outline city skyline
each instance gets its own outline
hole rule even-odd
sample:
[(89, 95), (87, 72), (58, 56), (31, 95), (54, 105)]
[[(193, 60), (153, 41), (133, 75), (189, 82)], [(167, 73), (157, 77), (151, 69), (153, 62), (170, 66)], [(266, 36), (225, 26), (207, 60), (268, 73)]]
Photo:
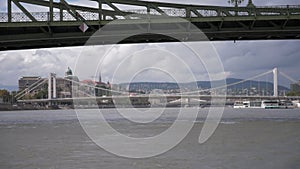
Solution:
[[(24, 97), (22, 96), (26, 95), (26, 91), (30, 91), (28, 96), (42, 97), (43, 95), (45, 98), (45, 91), (48, 87), (48, 93), (49, 91), (49, 82), (53, 92), (53, 98), (71, 98), (72, 96), (70, 86), (72, 86), (72, 81), (74, 81), (73, 86), (74, 88), (78, 85), (84, 88), (84, 93), (89, 93), (93, 92), (92, 86), (109, 89), (108, 88), (114, 87), (113, 91), (126, 91), (135, 93), (135, 92), (147, 94), (152, 92), (158, 90), (162, 92), (171, 94), (175, 93), (196, 91), (200, 89), (203, 94), (209, 94), (220, 87), (222, 87), (222, 83), (219, 81), (202, 81), (192, 82), (178, 83), (156, 82), (139, 82), (125, 83), (117, 84), (103, 83), (101, 79), (101, 74), (99, 74), (98, 81), (95, 77), (92, 81), (91, 79), (86, 80), (80, 80), (77, 76), (73, 74), (69, 66), (65, 73), (65, 77), (59, 77), (52, 73), (49, 74), (49, 77), (24, 76), (20, 78), (18, 84), (19, 94), (25, 93), (17, 98)], [(226, 81), (227, 86), (226, 91), (227, 95), (239, 95), (243, 94), (255, 96), (260, 95), (264, 96), (267, 95), (271, 95), (273, 92), (273, 83), (263, 81), (247, 80), (247, 81), (239, 79), (228, 78)], [(278, 94), (281, 96), (285, 94), (290, 90), (284, 86), (278, 85)], [(211, 91), (206, 90), (212, 88), (216, 88)], [(96, 95), (101, 95), (98, 91)], [(47, 79), (51, 76), (51, 80)], [(51, 95), (48, 97), (51, 98)]]

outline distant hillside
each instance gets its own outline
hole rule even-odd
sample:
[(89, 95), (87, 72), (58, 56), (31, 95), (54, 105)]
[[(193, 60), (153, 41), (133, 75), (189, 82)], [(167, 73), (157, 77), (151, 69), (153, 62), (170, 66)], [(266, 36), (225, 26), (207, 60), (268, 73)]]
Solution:
[[(197, 87), (194, 82), (186, 83), (181, 83), (178, 85), (177, 83), (161, 82), (139, 82), (131, 83), (129, 87), (128, 88), (129, 83), (124, 83), (117, 85), (120, 87), (127, 90), (134, 91), (150, 91), (154, 89), (169, 90), (178, 90), (180, 84), (180, 87), (185, 88), (192, 90), (196, 90), (197, 88), (196, 87), (200, 88), (201, 89), (207, 89), (211, 88), (211, 82), (209, 81), (197, 81)], [(228, 87), (228, 89), (234, 90), (255, 88), (258, 89), (267, 91), (268, 90), (273, 90), (273, 83), (269, 82), (261, 81), (247, 81), (237, 85), (231, 86)], [(18, 90), (18, 86), (14, 86), (4, 85), (0, 84), (0, 89), (5, 89), (9, 91), (16, 91)], [(243, 79), (228, 78), (227, 80), (226, 78), (226, 84), (229, 84), (228, 85), (242, 81)], [(282, 86), (278, 86), (279, 91), (289, 91), (290, 89), (286, 87)], [(221, 81), (214, 81), (215, 86), (221, 86)]]
[[(165, 82), (134, 82), (136, 83), (131, 83), (129, 86), (129, 83), (124, 83), (119, 85), (121, 88), (132, 91), (142, 91), (140, 90), (146, 91), (150, 91), (154, 89), (169, 90), (175, 90), (179, 89), (179, 86), (183, 88), (186, 88), (192, 90), (196, 88), (195, 84), (193, 82), (187, 83), (180, 83), (180, 84)], [(227, 88), (232, 90), (247, 89), (254, 88), (262, 90), (273, 90), (273, 83), (269, 82), (261, 81), (247, 81), (236, 85), (230, 86)], [(197, 81), (197, 87), (203, 89), (207, 89), (211, 88), (211, 82), (209, 81)], [(243, 79), (228, 78), (227, 80), (226, 78), (226, 84), (228, 85), (236, 83), (242, 81)], [(282, 90), (289, 91), (289, 88), (282, 86), (279, 85), (277, 89)], [(222, 82), (223, 81), (213, 81), (215, 87), (216, 86), (221, 86)]]
[[(248, 88), (248, 89), (252, 88), (256, 87), (255, 88), (263, 90), (273, 90), (273, 83), (269, 82), (261, 81), (252, 81), (254, 80), (249, 81), (245, 81), (245, 82), (230, 86), (230, 84), (234, 84), (242, 81), (245, 79), (241, 79), (230, 78), (226, 79), (226, 83), (228, 86), (229, 84), (228, 89), (243, 89)], [(202, 87), (200, 88), (206, 89), (211, 87), (211, 83), (208, 81), (198, 81), (197, 83), (199, 88)], [(290, 89), (284, 86), (279, 85), (278, 88), (280, 90), (288, 90)], [(216, 86), (221, 86), (217, 84), (221, 84), (221, 81), (214, 81), (214, 82)]]
[(4, 85), (0, 84), (0, 89), (4, 89), (10, 91), (17, 91), (18, 90), (18, 86), (14, 86)]

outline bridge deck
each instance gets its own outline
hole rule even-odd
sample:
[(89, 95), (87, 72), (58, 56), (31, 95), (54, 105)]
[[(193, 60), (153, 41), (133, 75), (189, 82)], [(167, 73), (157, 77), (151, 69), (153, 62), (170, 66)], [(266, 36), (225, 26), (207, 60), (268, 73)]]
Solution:
[(218, 99), (237, 100), (241, 100), (245, 99), (252, 100), (299, 100), (300, 96), (281, 96), (277, 97), (271, 96), (236, 96), (228, 95), (230, 96), (220, 95), (216, 96), (204, 95), (184, 95), (180, 96), (176, 95), (160, 96), (148, 96), (142, 95), (140, 96), (112, 96), (114, 97), (109, 96), (105, 97), (81, 97), (67, 98), (47, 99), (42, 99), (22, 100), (18, 100), (19, 103), (46, 103), (50, 101), (53, 102), (70, 102), (84, 100), (82, 101), (105, 100), (113, 100), (128, 99), (128, 98), (132, 99), (147, 98), (156, 99), (167, 98), (167, 100), (185, 99), (197, 99), (206, 100), (208, 101), (212, 99)]

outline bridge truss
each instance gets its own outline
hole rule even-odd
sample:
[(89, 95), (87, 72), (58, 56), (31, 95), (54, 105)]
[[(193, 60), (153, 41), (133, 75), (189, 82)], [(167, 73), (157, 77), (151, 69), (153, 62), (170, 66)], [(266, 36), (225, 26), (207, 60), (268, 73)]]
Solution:
[[(180, 17), (192, 23), (198, 28), (203, 31), (209, 40), (237, 40), (300, 39), (300, 6), (289, 6), (257, 7), (253, 5), (251, 1), (246, 7), (233, 7), (190, 5), (156, 2), (151, 2), (135, 0), (90, 0), (98, 5), (91, 7), (71, 4), (64, 0), (57, 2), (53, 0), (7, 0), (7, 13), (0, 13), (0, 50), (22, 49), (46, 47), (53, 47), (74, 46), (83, 45), (96, 31), (114, 20), (126, 20), (120, 29), (112, 30), (109, 34), (115, 36), (130, 32), (141, 32), (141, 35), (128, 38), (119, 43), (161, 42), (179, 41), (169, 36), (154, 35), (149, 32), (149, 28), (154, 29), (158, 25), (165, 27), (169, 32), (173, 32), (187, 36), (179, 40), (188, 41), (197, 41), (200, 39), (190, 36), (190, 25), (177, 23), (177, 27), (167, 27), (174, 17)], [(48, 9), (43, 12), (32, 12), (26, 6), (32, 5), (38, 8)], [(152, 20), (156, 16), (166, 16), (165, 20)], [(84, 24), (89, 28), (84, 32), (78, 28)], [(108, 40), (101, 40), (101, 44), (112, 43)], [(16, 6), (20, 12), (13, 12), (13, 6)], [(133, 23), (140, 23), (137, 27)]]

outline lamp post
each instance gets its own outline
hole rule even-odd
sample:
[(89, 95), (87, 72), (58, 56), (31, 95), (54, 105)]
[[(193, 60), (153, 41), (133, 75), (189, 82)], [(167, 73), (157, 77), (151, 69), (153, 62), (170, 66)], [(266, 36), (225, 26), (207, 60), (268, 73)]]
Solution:
[[(237, 8), (239, 4), (240, 4), (245, 0), (228, 0), (228, 3), (233, 4), (235, 4), (236, 9)], [(251, 1), (251, 3), (252, 3), (252, 2)]]
[(255, 6), (252, 1), (253, 0), (249, 0), (247, 6), (249, 8), (254, 8)]
[(237, 17), (238, 13), (238, 5), (242, 3), (244, 0), (228, 0), (228, 3), (236, 5), (235, 6), (235, 14)]

